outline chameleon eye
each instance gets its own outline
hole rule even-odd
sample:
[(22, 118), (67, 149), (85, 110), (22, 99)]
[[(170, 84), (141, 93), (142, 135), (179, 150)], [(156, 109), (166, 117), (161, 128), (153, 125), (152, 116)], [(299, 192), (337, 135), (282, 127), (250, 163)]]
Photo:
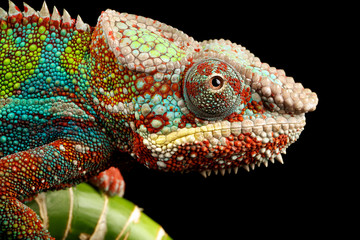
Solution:
[(231, 114), (240, 103), (241, 99), (240, 94), (244, 85), (241, 77), (233, 67), (221, 60), (215, 59), (205, 59), (193, 65), (188, 71), (186, 75), (183, 90), (186, 104), (190, 111), (200, 118), (208, 120), (217, 120), (222, 119)]

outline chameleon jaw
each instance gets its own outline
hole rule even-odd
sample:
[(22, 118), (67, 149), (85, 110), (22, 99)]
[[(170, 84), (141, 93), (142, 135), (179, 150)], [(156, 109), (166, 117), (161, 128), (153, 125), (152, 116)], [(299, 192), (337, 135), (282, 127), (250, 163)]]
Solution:
[(139, 134), (143, 137), (143, 144), (149, 150), (152, 160), (145, 163), (149, 168), (153, 168), (165, 171), (198, 171), (204, 176), (209, 176), (211, 172), (225, 174), (226, 171), (231, 172), (231, 168), (236, 174), (240, 166), (247, 170), (261, 164), (268, 165), (268, 161), (274, 162), (275, 160), (282, 161), (281, 153), (285, 153), (287, 147), (297, 140), (305, 125), (305, 118), (304, 114), (292, 116), (284, 114), (275, 118), (259, 119), (252, 120), (246, 119), (242, 122), (232, 122), (225, 120), (221, 121), (211, 122), (206, 125), (193, 128), (183, 128), (168, 134), (149, 134), (144, 132)]

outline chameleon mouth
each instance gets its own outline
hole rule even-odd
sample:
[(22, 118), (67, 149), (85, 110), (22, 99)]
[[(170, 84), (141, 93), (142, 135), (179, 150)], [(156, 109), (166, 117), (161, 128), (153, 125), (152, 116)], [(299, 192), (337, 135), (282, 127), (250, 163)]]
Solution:
[(156, 161), (152, 167), (166, 171), (198, 171), (204, 176), (209, 176), (212, 172), (224, 174), (232, 171), (237, 173), (239, 167), (243, 167), (247, 170), (261, 164), (268, 165), (268, 161), (274, 162), (276, 160), (282, 162), (281, 153), (285, 153), (286, 148), (288, 147), (298, 139), (305, 125), (305, 114), (296, 115), (278, 114), (274, 113), (272, 118), (262, 119), (246, 119), (241, 122), (231, 122), (226, 120), (214, 122), (209, 122), (203, 126), (192, 128), (183, 128), (168, 134), (149, 134), (143, 137), (143, 143), (151, 153), (151, 155)]
[[(162, 148), (164, 147), (171, 148), (168, 144), (178, 146), (187, 143), (193, 143), (197, 141), (209, 140), (211, 144), (216, 145), (230, 135), (238, 136), (242, 133), (249, 133), (254, 134), (257, 139), (265, 143), (269, 141), (268, 137), (272, 137), (277, 134), (284, 134), (290, 136), (295, 135), (293, 133), (303, 129), (305, 125), (305, 114), (295, 115), (296, 116), (287, 115), (283, 115), (273, 118), (249, 120), (251, 119), (246, 119), (242, 122), (230, 122), (226, 120), (207, 124), (206, 125), (194, 128), (182, 128), (174, 132), (167, 134), (150, 134), (150, 139), (145, 137), (144, 138), (144, 144), (153, 148)], [(298, 137), (297, 135), (292, 137)]]

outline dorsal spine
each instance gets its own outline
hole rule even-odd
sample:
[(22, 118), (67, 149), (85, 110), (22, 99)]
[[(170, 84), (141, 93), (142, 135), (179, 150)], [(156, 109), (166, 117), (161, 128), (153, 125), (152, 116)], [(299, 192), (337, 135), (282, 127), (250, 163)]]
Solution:
[(55, 29), (57, 28), (66, 29), (74, 28), (74, 30), (78, 30), (88, 32), (92, 31), (91, 27), (87, 24), (83, 22), (79, 15), (76, 20), (71, 18), (70, 14), (64, 9), (62, 17), (56, 7), (54, 6), (52, 14), (51, 15), (49, 11), (46, 2), (44, 2), (40, 11), (36, 11), (28, 5), (29, 4), (24, 3), (24, 11), (22, 12), (13, 2), (9, 1), (9, 8), (8, 12), (1, 8), (0, 9), (0, 20), (2, 25), (8, 24), (12, 27), (16, 27), (20, 24), (25, 25), (36, 22), (41, 26), (44, 26)]

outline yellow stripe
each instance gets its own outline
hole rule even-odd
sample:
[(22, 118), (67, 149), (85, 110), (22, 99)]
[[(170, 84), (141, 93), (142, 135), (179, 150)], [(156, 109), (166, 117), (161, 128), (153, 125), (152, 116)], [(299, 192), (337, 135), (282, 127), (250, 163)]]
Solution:
[(104, 205), (100, 216), (98, 220), (97, 224), (93, 233), (89, 239), (89, 240), (104, 239), (106, 234), (107, 230), (106, 213), (107, 215), (109, 197), (105, 194), (104, 195)]
[(35, 200), (39, 207), (40, 213), (40, 217), (42, 218), (43, 222), (44, 228), (48, 229), (49, 227), (49, 220), (47, 210), (46, 197), (46, 193), (42, 192), (43, 193), (39, 193), (36, 197)]
[(67, 189), (69, 190), (70, 202), (69, 215), (67, 225), (62, 240), (64, 240), (67, 238), (67, 234), (68, 235), (71, 228), (71, 224), (73, 215), (74, 196), (73, 189), (71, 188)]
[(131, 223), (138, 223), (139, 220), (141, 215), (141, 209), (136, 206), (135, 206), (127, 221), (119, 234), (115, 240), (120, 240), (120, 239), (123, 235)]
[(166, 233), (162, 227), (160, 227), (157, 234), (156, 239), (157, 240), (161, 240), (166, 234)]

